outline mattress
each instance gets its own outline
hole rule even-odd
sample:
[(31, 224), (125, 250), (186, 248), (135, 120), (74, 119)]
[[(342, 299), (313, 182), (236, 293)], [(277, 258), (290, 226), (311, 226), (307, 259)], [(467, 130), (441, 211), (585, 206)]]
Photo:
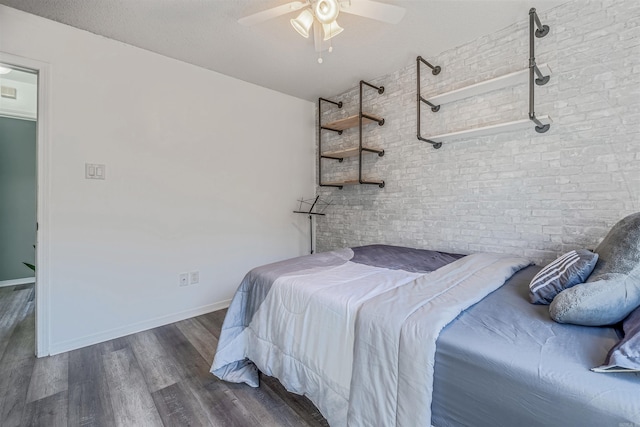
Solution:
[(431, 421), (431, 397), (436, 339), (440, 330), (461, 312), (504, 284), (515, 272), (530, 264), (526, 259), (505, 254), (474, 254), (466, 256), (382, 245), (345, 249), (296, 258), (253, 269), (245, 276), (232, 301), (223, 324), (211, 372), (223, 380), (258, 386), (258, 369), (267, 375), (277, 377), (287, 390), (308, 396), (332, 426), (428, 426)]
[(601, 365), (608, 351), (619, 339), (615, 329), (608, 327), (590, 327), (558, 324), (550, 319), (547, 305), (533, 305), (528, 302), (528, 283), (539, 268), (528, 267), (515, 275), (502, 287), (460, 315), (441, 332), (437, 342), (432, 410), (432, 423), (435, 427), (460, 426), (564, 426), (633, 427), (640, 426), (640, 373), (594, 373), (588, 369)]

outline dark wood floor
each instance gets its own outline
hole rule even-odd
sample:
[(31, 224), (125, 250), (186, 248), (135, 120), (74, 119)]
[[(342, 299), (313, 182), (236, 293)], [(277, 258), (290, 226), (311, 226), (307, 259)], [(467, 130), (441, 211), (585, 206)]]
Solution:
[(0, 288), (0, 426), (136, 426), (329, 426), (309, 399), (288, 392), (273, 378), (261, 376), (261, 387), (255, 389), (245, 385), (227, 383), (219, 380), (209, 373), (225, 310), (212, 313), (59, 355), (38, 359), (34, 358), (34, 294), (33, 285)]

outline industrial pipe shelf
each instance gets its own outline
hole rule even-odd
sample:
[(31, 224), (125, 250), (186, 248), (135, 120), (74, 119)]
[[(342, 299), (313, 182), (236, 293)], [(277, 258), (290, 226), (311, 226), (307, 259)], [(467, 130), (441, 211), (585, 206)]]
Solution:
[[(473, 128), (442, 134), (430, 136), (426, 139), (432, 140), (436, 140), (439, 142), (444, 142), (471, 137), (477, 137), (523, 129), (529, 128), (532, 121), (528, 118), (519, 120), (501, 123), (492, 125)], [(554, 121), (548, 116), (541, 116), (536, 118), (544, 125), (550, 125)]]
[[(356, 179), (356, 180), (339, 181), (331, 182), (327, 182), (322, 185), (341, 188), (344, 186), (354, 185), (358, 185), (362, 183), (360, 181)], [(377, 185), (382, 188), (384, 187), (385, 183), (384, 181), (367, 181), (367, 184), (372, 184)]]
[[(323, 125), (323, 128), (328, 130), (341, 131), (358, 126), (359, 124), (359, 115), (354, 115), (349, 117), (331, 122)], [(380, 117), (370, 114), (363, 113), (362, 123), (364, 124), (377, 122), (381, 127), (384, 123), (384, 119)]]
[[(358, 146), (353, 148), (333, 151), (323, 152), (321, 155), (323, 158), (336, 159), (340, 160), (345, 158), (357, 156), (359, 155), (359, 150)], [(367, 147), (363, 147), (362, 150), (366, 152), (376, 153), (380, 156), (384, 156), (384, 150), (379, 150)]]
[[(322, 187), (336, 187), (341, 189), (346, 185), (355, 185), (359, 184), (374, 185), (384, 188), (385, 184), (384, 180), (367, 180), (363, 178), (363, 153), (375, 153), (382, 157), (386, 152), (382, 149), (374, 149), (363, 145), (363, 125), (371, 123), (376, 123), (381, 127), (386, 121), (382, 118), (363, 111), (363, 88), (368, 87), (376, 90), (378, 94), (384, 94), (384, 86), (379, 87), (365, 81), (361, 80), (359, 84), (359, 106), (358, 115), (352, 116), (324, 124), (322, 122), (322, 102), (332, 104), (340, 109), (343, 105), (342, 102), (338, 102), (319, 97), (318, 104), (318, 185)], [(322, 159), (332, 159), (341, 162), (347, 157), (355, 157), (358, 156), (358, 180), (350, 180), (335, 182), (322, 182)], [(322, 142), (322, 130), (332, 131), (342, 135), (344, 130), (358, 126), (358, 147), (333, 151), (323, 151)]]
[[(483, 94), (488, 92), (521, 84), (527, 83), (529, 79), (529, 68), (504, 75), (444, 93), (428, 97), (429, 101), (436, 105), (440, 105), (450, 103), (470, 97)], [(540, 72), (547, 78), (551, 75), (551, 69), (547, 64), (543, 64), (538, 67)], [(535, 81), (540, 85), (544, 80), (536, 79), (541, 81)]]
[[(428, 99), (421, 95), (421, 64), (425, 65), (432, 69), (432, 75), (438, 75), (442, 69), (438, 66), (434, 66), (419, 56), (416, 58), (417, 88), (417, 95), (416, 99), (417, 107), (417, 139), (431, 144), (435, 149), (439, 149), (444, 141), (467, 138), (471, 136), (480, 136), (526, 128), (531, 122), (535, 124), (534, 128), (537, 133), (544, 133), (548, 131), (552, 122), (549, 116), (537, 117), (534, 110), (535, 86), (542, 86), (550, 81), (551, 68), (546, 64), (538, 66), (535, 57), (535, 38), (545, 37), (549, 32), (549, 26), (541, 23), (535, 8), (530, 8), (529, 13), (529, 44), (530, 52), (528, 69), (508, 74), (438, 95), (433, 96)], [(526, 82), (528, 80), (529, 86), (529, 105), (528, 120), (519, 120), (436, 135), (425, 137), (421, 136), (421, 104), (426, 103), (434, 114), (441, 110), (441, 105), (474, 96)]]

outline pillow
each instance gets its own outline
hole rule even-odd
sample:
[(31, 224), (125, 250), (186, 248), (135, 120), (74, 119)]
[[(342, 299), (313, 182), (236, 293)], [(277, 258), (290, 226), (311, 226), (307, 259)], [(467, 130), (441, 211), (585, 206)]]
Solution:
[(550, 306), (550, 314), (553, 320), (562, 323), (570, 323), (591, 326), (599, 326), (616, 324), (628, 316), (636, 307), (640, 306), (640, 213), (635, 213), (624, 218), (615, 225), (595, 250), (599, 257), (598, 261), (587, 282), (562, 291), (554, 299)]
[(574, 250), (565, 254), (546, 266), (534, 276), (529, 285), (531, 302), (535, 304), (550, 304), (555, 296), (563, 290), (584, 282), (588, 278), (595, 266), (599, 256), (587, 250)]
[(603, 365), (591, 370), (595, 372), (640, 372), (640, 307), (637, 307), (623, 322), (624, 338), (610, 350)]

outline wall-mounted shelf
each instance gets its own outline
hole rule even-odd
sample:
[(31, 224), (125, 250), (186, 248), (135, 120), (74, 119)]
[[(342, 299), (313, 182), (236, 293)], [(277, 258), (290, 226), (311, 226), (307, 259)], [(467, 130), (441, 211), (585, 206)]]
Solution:
[[(442, 142), (451, 140), (511, 131), (524, 128), (533, 121), (535, 125), (534, 129), (539, 133), (544, 133), (548, 131), (552, 122), (549, 116), (537, 117), (534, 110), (535, 85), (543, 86), (550, 80), (551, 70), (547, 64), (537, 66), (535, 58), (535, 37), (540, 38), (546, 36), (549, 32), (549, 26), (542, 25), (534, 7), (529, 10), (530, 25), (529, 44), (530, 50), (529, 65), (527, 69), (507, 74), (488, 80), (434, 96), (427, 99), (421, 95), (421, 83), (420, 72), (422, 63), (432, 69), (432, 75), (438, 75), (441, 71), (440, 67), (432, 65), (419, 56), (416, 60), (417, 88), (417, 139), (429, 143), (436, 149), (442, 147)], [(426, 138), (421, 136), (421, 104), (424, 103), (428, 105), (433, 113), (439, 112), (442, 105), (474, 96), (520, 84), (528, 81), (529, 87), (529, 108), (528, 119), (502, 123), (430, 136)]]
[[(337, 181), (324, 183), (323, 185), (328, 186), (341, 187), (345, 186), (358, 185), (362, 183), (357, 179), (355, 180)], [(385, 183), (382, 179), (378, 181), (369, 181), (366, 183), (370, 184), (377, 185), (381, 188), (383, 188)]]
[[(492, 91), (508, 87), (527, 83), (529, 79), (529, 68), (501, 76), (461, 88), (448, 92), (429, 97), (429, 101), (436, 105), (446, 104)], [(551, 76), (551, 69), (546, 63), (539, 66), (540, 72), (545, 76)]]
[[(324, 124), (322, 122), (322, 101), (326, 102), (342, 108), (342, 102), (336, 102), (323, 98), (319, 98), (318, 103), (318, 186), (323, 186), (336, 187), (340, 189), (347, 185), (367, 184), (372, 185), (377, 185), (382, 189), (386, 183), (382, 180), (367, 180), (363, 179), (362, 168), (362, 155), (368, 153), (374, 153), (381, 157), (385, 154), (385, 150), (363, 146), (363, 125), (376, 123), (380, 126), (384, 125), (384, 119), (378, 116), (363, 112), (363, 87), (368, 86), (374, 89), (380, 94), (384, 93), (384, 87), (378, 87), (364, 81), (360, 81), (359, 114)], [(333, 182), (322, 182), (322, 159), (332, 159), (342, 162), (344, 158), (353, 157), (358, 157), (358, 179)], [(358, 147), (329, 151), (323, 151), (322, 142), (322, 130), (332, 131), (341, 134), (346, 130), (354, 127), (358, 127), (359, 133), (359, 140)]]
[[(325, 129), (329, 129), (337, 131), (341, 131), (356, 127), (359, 125), (359, 115), (354, 115), (349, 117), (331, 122), (323, 125)], [(370, 114), (366, 114), (367, 117), (363, 117), (363, 124), (373, 123), (376, 122), (381, 125), (385, 124), (384, 123), (384, 119), (380, 117)]]
[[(353, 148), (340, 150), (322, 152), (324, 153), (321, 154), (323, 158), (339, 159), (338, 160), (346, 158), (358, 156), (360, 151), (358, 147)], [(369, 152), (376, 153), (380, 156), (384, 156), (384, 150), (380, 150), (372, 148), (364, 147), (361, 150)]]
[[(430, 136), (426, 139), (435, 140), (441, 142), (445, 142), (472, 137), (477, 137), (529, 128), (531, 125), (531, 120), (528, 118), (509, 122), (505, 122), (493, 125), (467, 129), (448, 133)], [(549, 116), (541, 116), (536, 118), (544, 125), (551, 124), (554, 123)]]
[(349, 180), (345, 181), (341, 181), (327, 182), (322, 185), (329, 186), (340, 187), (344, 186), (353, 185), (358, 185), (361, 183), (357, 180)]

